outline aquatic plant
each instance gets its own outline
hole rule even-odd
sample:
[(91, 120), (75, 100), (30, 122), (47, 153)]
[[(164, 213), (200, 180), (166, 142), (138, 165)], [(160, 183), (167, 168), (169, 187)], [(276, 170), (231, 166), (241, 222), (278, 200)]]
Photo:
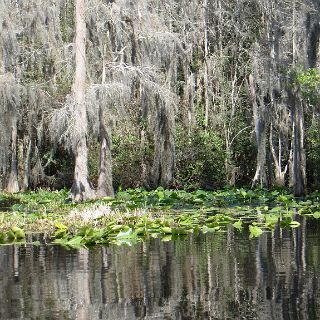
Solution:
[(22, 234), (13, 230), (20, 230), (25, 233), (43, 232), (55, 243), (71, 247), (88, 246), (98, 244), (131, 244), (153, 237), (160, 237), (165, 241), (192, 233), (225, 232), (230, 225), (239, 232), (243, 232), (253, 238), (261, 236), (264, 232), (273, 230), (277, 224), (282, 228), (297, 228), (300, 224), (297, 217), (301, 215), (316, 219), (320, 218), (320, 203), (318, 194), (313, 194), (302, 200), (297, 200), (290, 194), (284, 191), (276, 191), (270, 192), (264, 189), (249, 190), (243, 189), (228, 189), (217, 191), (209, 191), (199, 190), (192, 192), (187, 192), (183, 190), (166, 190), (161, 187), (155, 190), (133, 189), (118, 192), (115, 198), (107, 197), (94, 201), (90, 201), (80, 204), (76, 204), (69, 200), (67, 191), (52, 192), (44, 190), (36, 192), (18, 194), (13, 196), (1, 195), (1, 199), (6, 201), (10, 200), (12, 204), (9, 208), (11, 212), (0, 212), (0, 237), (1, 243), (6, 243), (20, 239)]

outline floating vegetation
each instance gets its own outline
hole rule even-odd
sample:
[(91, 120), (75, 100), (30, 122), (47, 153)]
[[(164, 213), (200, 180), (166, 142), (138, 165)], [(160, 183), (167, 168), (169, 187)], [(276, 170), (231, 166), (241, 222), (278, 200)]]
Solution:
[(188, 192), (181, 190), (166, 190), (159, 188), (152, 191), (137, 189), (120, 191), (115, 198), (105, 198), (78, 204), (69, 201), (67, 191), (52, 192), (41, 190), (37, 192), (18, 194), (12, 197), (2, 195), (0, 199), (5, 199), (6, 203), (13, 202), (9, 212), (0, 212), (0, 243), (4, 244), (24, 239), (26, 234), (37, 232), (45, 233), (54, 243), (70, 247), (89, 246), (99, 244), (125, 244), (130, 245), (154, 237), (159, 237), (166, 241), (192, 233), (225, 232), (228, 226), (232, 226), (240, 232), (247, 232), (250, 238), (260, 237), (265, 231), (272, 231), (277, 224), (282, 228), (296, 228), (300, 226), (299, 216), (305, 216), (320, 219), (320, 193), (315, 193), (302, 200), (296, 199), (291, 195), (282, 191), (231, 189), (213, 192), (200, 190), (193, 192)]

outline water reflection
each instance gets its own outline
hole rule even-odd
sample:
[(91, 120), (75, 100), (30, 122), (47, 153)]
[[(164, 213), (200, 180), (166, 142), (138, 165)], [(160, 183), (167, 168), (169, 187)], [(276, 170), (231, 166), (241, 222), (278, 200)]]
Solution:
[(276, 229), (274, 233), (267, 233), (258, 239), (249, 241), (246, 234), (241, 235), (230, 228), (227, 233), (202, 236), (195, 236), (173, 242), (164, 242), (154, 240), (131, 247), (98, 247), (92, 250), (68, 251), (60, 247), (50, 246), (31, 247), (5, 246), (0, 248), (0, 319), (278, 319), (320, 319), (320, 224), (314, 221), (307, 221), (302, 219), (302, 227), (293, 231)]

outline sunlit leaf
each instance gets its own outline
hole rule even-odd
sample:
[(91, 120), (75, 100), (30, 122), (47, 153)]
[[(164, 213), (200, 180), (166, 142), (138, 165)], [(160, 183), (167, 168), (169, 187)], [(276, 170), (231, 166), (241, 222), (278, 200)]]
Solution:
[(319, 219), (320, 217), (320, 211), (317, 211), (313, 213), (313, 217), (316, 219)]
[(72, 238), (66, 242), (64, 243), (67, 245), (72, 247), (75, 246), (80, 246), (83, 239), (83, 237), (81, 236), (76, 236)]
[(172, 240), (172, 235), (170, 234), (168, 234), (164, 236), (161, 238), (162, 241), (167, 242)]
[(168, 234), (172, 234), (172, 228), (168, 227), (164, 227), (161, 229), (163, 233)]
[(296, 228), (300, 226), (300, 223), (297, 221), (293, 221), (288, 225), (292, 228)]
[(25, 238), (25, 233), (21, 228), (14, 226), (11, 229), (11, 230), (14, 234), (14, 238), (17, 239), (21, 239)]
[(234, 223), (233, 224), (233, 225), (236, 229), (241, 230), (243, 229), (243, 224), (242, 220), (239, 220)]
[(251, 225), (249, 226), (250, 238), (257, 237), (262, 236), (260, 235), (264, 232), (263, 231), (260, 227), (253, 225)]
[(117, 234), (116, 238), (119, 239), (124, 239), (135, 238), (136, 236), (136, 235), (130, 227), (127, 231), (122, 231)]
[(58, 229), (62, 230), (66, 230), (69, 228), (67, 226), (58, 221), (55, 223), (55, 227)]
[(205, 225), (204, 227), (203, 225), (202, 231), (204, 234), (214, 232), (219, 231), (221, 227), (220, 226), (214, 227), (212, 228)]

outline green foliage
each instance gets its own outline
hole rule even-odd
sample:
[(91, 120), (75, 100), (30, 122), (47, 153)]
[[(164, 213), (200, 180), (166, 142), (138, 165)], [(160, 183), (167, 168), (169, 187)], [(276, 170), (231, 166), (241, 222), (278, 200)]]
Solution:
[(175, 187), (192, 190), (202, 188), (212, 189), (224, 185), (225, 175), (224, 158), (225, 160), (225, 151), (222, 139), (213, 131), (206, 132), (202, 129), (196, 129), (190, 137), (184, 128), (178, 128), (177, 131), (176, 148), (177, 158), (175, 182)]
[(194, 50), (192, 55), (192, 59), (190, 63), (190, 70), (193, 72), (199, 72), (203, 59), (202, 53), (198, 50)]
[(306, 135), (307, 145), (307, 162), (309, 177), (309, 181), (311, 181), (315, 188), (320, 188), (320, 165), (319, 167), (320, 161), (320, 118), (316, 117), (312, 119), (310, 127), (309, 127)]
[(20, 227), (13, 225), (10, 229), (6, 231), (1, 231), (0, 229), (0, 244), (10, 243), (14, 243), (22, 241), (25, 239), (25, 233)]
[(312, 92), (318, 92), (320, 88), (320, 70), (316, 68), (312, 68), (310, 69), (304, 70), (298, 73), (297, 76), (297, 82), (305, 93)]
[(293, 76), (294, 84), (298, 86), (304, 98), (307, 100), (308, 104), (315, 106), (319, 104), (320, 98), (320, 72), (318, 68), (314, 68), (306, 69), (300, 67), (296, 70), (293, 70)]
[[(229, 189), (212, 192), (201, 190), (190, 192), (182, 190), (166, 190), (161, 188), (151, 191), (147, 191), (143, 189), (130, 189), (119, 192), (115, 198), (108, 197), (95, 201), (80, 204), (76, 204), (66, 201), (67, 192), (49, 192), (41, 189), (36, 193), (19, 194), (15, 196), (16, 203), (12, 205), (12, 216), (6, 213), (0, 214), (0, 243), (4, 244), (24, 240), (26, 232), (39, 232), (39, 227), (53, 238), (54, 243), (74, 248), (99, 244), (131, 245), (137, 242), (153, 237), (161, 237), (165, 242), (192, 233), (225, 232), (230, 226), (241, 232), (248, 232), (250, 238), (259, 237), (267, 230), (272, 230), (278, 225), (282, 228), (298, 228), (300, 224), (296, 218), (297, 214), (319, 219), (320, 201), (319, 194), (315, 193), (303, 201), (296, 202), (292, 196), (282, 191), (269, 192), (263, 189), (254, 190), (238, 189)], [(86, 216), (85, 212), (96, 209), (102, 210), (107, 207), (113, 209), (106, 215), (98, 215), (86, 220), (81, 215)], [(75, 219), (68, 213), (76, 207), (79, 216)], [(2, 195), (1, 200), (8, 196)]]
[(255, 225), (251, 225), (249, 226), (250, 238), (257, 237), (261, 236), (263, 232), (263, 230), (259, 227)]
[(74, 11), (75, 7), (73, 1), (69, 1), (69, 4), (68, 1), (64, 10), (60, 12), (60, 25), (62, 36), (62, 40), (66, 43), (72, 43), (73, 41), (75, 26), (75, 17), (74, 19), (75, 13)]
[(113, 136), (113, 147), (112, 151), (113, 157), (113, 174), (115, 187), (129, 188), (143, 186), (147, 183), (142, 176), (141, 173), (142, 164), (146, 164), (146, 169), (148, 169), (152, 161), (153, 149), (151, 144), (147, 140), (145, 145), (142, 149), (139, 134), (127, 127), (125, 132), (119, 132)]
[(301, 67), (293, 71), (294, 76), (293, 77), (295, 85), (297, 85), (303, 96), (307, 105), (312, 111), (313, 113), (307, 114), (305, 122), (306, 122), (307, 131), (306, 135), (307, 155), (308, 180), (313, 187), (318, 189), (319, 185), (320, 172), (319, 166), (320, 162), (320, 124), (318, 107), (320, 100), (320, 72), (318, 68), (303, 69)]
[[(236, 180), (236, 185), (245, 186), (251, 184), (252, 178), (254, 175), (255, 166), (253, 165), (256, 161), (256, 152), (257, 152), (255, 143), (253, 143), (254, 140), (250, 134), (248, 134), (248, 129), (239, 136), (234, 140), (229, 154), (226, 155), (226, 160), (233, 165), (237, 169)], [(237, 134), (240, 130), (246, 126), (245, 120), (234, 120), (233, 127), (234, 133)], [(248, 117), (248, 115), (244, 113), (241, 117)]]

